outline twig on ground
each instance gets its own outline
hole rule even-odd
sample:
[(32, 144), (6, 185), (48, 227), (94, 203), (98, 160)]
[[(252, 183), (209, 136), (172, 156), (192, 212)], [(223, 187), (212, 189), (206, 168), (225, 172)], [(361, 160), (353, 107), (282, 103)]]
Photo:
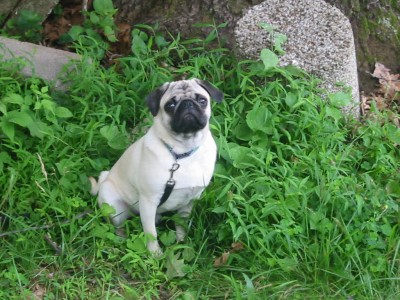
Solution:
[(44, 237), (45, 239), (51, 247), (55, 250), (56, 254), (56, 255), (60, 255), (62, 252), (62, 250), (55, 241), (53, 241), (49, 233), (46, 233)]
[(82, 6), (82, 10), (85, 12), (87, 12), (88, 0), (83, 0)]
[(69, 219), (59, 223), (47, 225), (30, 227), (18, 230), (9, 231), (9, 232), (0, 233), (0, 237), (2, 237), (14, 234), (25, 232), (27, 231), (38, 230), (48, 229), (53, 227), (57, 225), (57, 224), (62, 225), (68, 224), (75, 220), (82, 218), (87, 215), (93, 212), (93, 210), (85, 210), (85, 211), (75, 216), (73, 219)]

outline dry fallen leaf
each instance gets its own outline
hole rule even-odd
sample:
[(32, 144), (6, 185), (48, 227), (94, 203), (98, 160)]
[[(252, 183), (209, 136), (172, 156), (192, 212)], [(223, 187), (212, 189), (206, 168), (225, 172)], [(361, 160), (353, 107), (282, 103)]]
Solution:
[(220, 267), (226, 264), (227, 261), (229, 257), (230, 253), (231, 252), (224, 252), (222, 255), (214, 260), (214, 267)]
[(379, 80), (379, 86), (376, 92), (371, 94), (367, 96), (363, 95), (361, 97), (361, 110), (364, 116), (370, 109), (370, 103), (375, 102), (378, 110), (384, 110), (392, 107), (393, 101), (400, 101), (400, 74), (392, 74), (390, 69), (382, 64), (377, 62), (375, 65), (375, 70), (371, 75)]
[(231, 244), (231, 248), (229, 251), (225, 251), (222, 255), (214, 260), (214, 267), (220, 267), (226, 264), (231, 253), (237, 252), (243, 250), (244, 248), (244, 244), (241, 242), (236, 242)]
[(46, 288), (44, 286), (37, 284), (34, 286), (33, 295), (35, 300), (39, 300), (43, 299), (46, 293)]
[(375, 65), (375, 69), (372, 75), (374, 77), (380, 79), (385, 79), (389, 77), (390, 75), (390, 69), (387, 68), (382, 64), (378, 62)]
[(235, 252), (240, 251), (244, 249), (244, 244), (241, 242), (234, 242), (236, 243), (232, 243), (231, 248), (231, 252)]
[(171, 279), (177, 277), (181, 277), (185, 276), (187, 272), (185, 262), (184, 264), (184, 259), (179, 259), (180, 253), (178, 253), (174, 255), (173, 254), (169, 255), (167, 260), (166, 263), (167, 270), (166, 271), (166, 275), (168, 279)]
[(380, 86), (379, 90), (383, 95), (386, 98), (391, 102), (391, 101), (395, 100), (395, 97), (400, 97), (395, 93), (400, 92), (400, 74), (391, 74), (390, 69), (386, 68), (383, 64), (377, 63), (376, 62), (374, 72), (372, 76), (379, 79)]
[(386, 104), (387, 100), (387, 99), (384, 98), (380, 96), (377, 96), (373, 97), (373, 100), (375, 100), (377, 108), (378, 108), (378, 110), (382, 111), (384, 109), (388, 107), (387, 102)]
[(129, 44), (131, 43), (131, 25), (130, 25), (126, 23), (118, 23), (117, 26), (118, 26), (118, 30), (117, 37), (119, 41), (124, 43)]
[(366, 114), (370, 109), (370, 98), (364, 95), (363, 91), (361, 94), (361, 111), (362, 115), (366, 115)]

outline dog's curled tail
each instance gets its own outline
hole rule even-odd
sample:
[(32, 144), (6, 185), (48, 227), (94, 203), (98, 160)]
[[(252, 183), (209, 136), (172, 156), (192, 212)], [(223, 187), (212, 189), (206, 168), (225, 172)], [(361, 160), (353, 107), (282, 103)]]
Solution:
[(101, 183), (105, 180), (109, 172), (110, 171), (103, 171), (102, 173), (101, 171), (99, 178), (98, 183), (94, 177), (90, 177), (88, 178), (91, 184), (91, 189), (90, 193), (94, 196), (98, 194), (99, 190), (99, 187)]

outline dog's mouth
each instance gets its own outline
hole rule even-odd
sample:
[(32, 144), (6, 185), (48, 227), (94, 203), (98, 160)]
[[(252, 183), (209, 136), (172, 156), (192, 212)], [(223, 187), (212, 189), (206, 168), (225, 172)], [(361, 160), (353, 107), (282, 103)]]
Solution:
[(193, 133), (198, 131), (202, 129), (206, 126), (207, 122), (206, 118), (203, 116), (196, 116), (193, 114), (188, 113), (183, 116), (177, 121), (173, 121), (171, 125), (172, 125), (172, 129), (177, 133)]
[(181, 117), (186, 121), (194, 121), (196, 120), (196, 116), (190, 112), (187, 113)]
[(171, 124), (172, 129), (177, 133), (193, 133), (198, 131), (204, 128), (207, 124), (207, 118), (204, 113), (200, 108), (196, 106), (182, 107), (182, 109), (177, 109), (176, 113), (175, 113), (173, 118)]

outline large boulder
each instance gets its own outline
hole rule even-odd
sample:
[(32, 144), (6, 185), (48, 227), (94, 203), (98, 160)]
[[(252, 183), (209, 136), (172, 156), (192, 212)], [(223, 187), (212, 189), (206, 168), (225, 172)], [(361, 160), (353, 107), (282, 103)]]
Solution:
[(336, 8), (321, 0), (267, 0), (260, 4), (250, 8), (238, 22), (234, 32), (240, 53), (248, 58), (258, 58), (262, 49), (266, 48), (273, 49), (274, 35), (261, 27), (262, 23), (270, 25), (276, 33), (284, 34), (288, 38), (283, 47), (285, 52), (281, 57), (280, 63), (282, 66), (291, 64), (299, 67), (319, 77), (323, 80), (322, 86), (330, 92), (335, 92), (343, 89), (343, 84), (352, 88), (353, 102), (344, 108), (345, 113), (350, 113), (357, 117), (359, 116), (359, 93), (356, 58), (353, 34), (349, 20)]
[(51, 13), (53, 9), (59, 2), (59, 0), (22, 0), (18, 1), (14, 0), (0, 0), (0, 21), (3, 21), (2, 18), (7, 19), (13, 19), (17, 17), (19, 12), (23, 10), (34, 12), (40, 16), (43, 22), (47, 16)]
[(15, 59), (22, 59), (25, 61), (25, 65), (21, 72), (24, 76), (36, 76), (45, 80), (53, 83), (55, 89), (62, 90), (66, 90), (69, 84), (61, 80), (67, 67), (72, 68), (73, 62), (81, 61), (81, 56), (77, 54), (30, 43), (20, 41), (0, 36), (0, 62)]

